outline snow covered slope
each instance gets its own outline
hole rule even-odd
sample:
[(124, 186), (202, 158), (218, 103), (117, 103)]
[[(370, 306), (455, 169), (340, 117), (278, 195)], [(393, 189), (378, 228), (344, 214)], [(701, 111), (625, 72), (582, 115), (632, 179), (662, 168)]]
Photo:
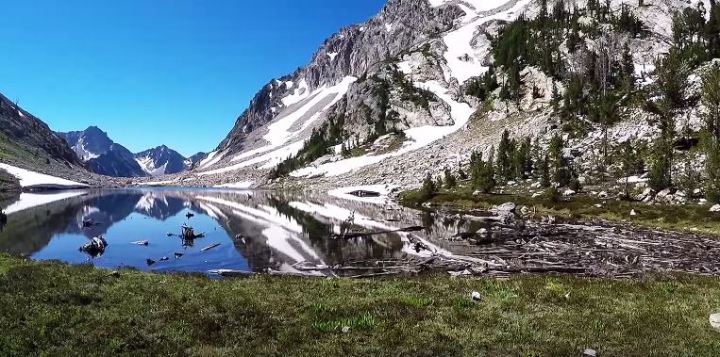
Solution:
[[(524, 85), (531, 87), (518, 102), (500, 101), (485, 103), (467, 93), (467, 87), (493, 65), (492, 40), (504, 25), (520, 17), (533, 18), (539, 13), (539, 2), (531, 0), (424, 0), (412, 1), (390, 0), (381, 12), (368, 22), (341, 30), (322, 45), (309, 65), (290, 75), (270, 82), (256, 96), (233, 130), (217, 149), (199, 164), (195, 173), (198, 179), (220, 184), (235, 182), (267, 183), (268, 171), (284, 163), (288, 169), (287, 176), (308, 179), (318, 178), (355, 185), (370, 179), (374, 183), (386, 183), (398, 177), (398, 184), (417, 183), (426, 173), (466, 164), (471, 150), (488, 151), (504, 128), (533, 137), (551, 130), (549, 109), (553, 84), (563, 86), (536, 68), (525, 68), (522, 73)], [(621, 0), (610, 0), (611, 11), (618, 12), (626, 4), (648, 30), (648, 37), (630, 39), (636, 71), (648, 85), (655, 59), (668, 50), (671, 39), (671, 20), (674, 12), (688, 6), (698, 6), (698, 1), (664, 0), (647, 1), (644, 6)], [(566, 11), (587, 6), (585, 0), (563, 1)], [(307, 146), (313, 130), (320, 130), (325, 142), (316, 141)], [(566, 61), (575, 61), (564, 44), (560, 47)], [(601, 27), (594, 19), (583, 18), (585, 24)], [(596, 44), (589, 40), (587, 45), (591, 50)], [(482, 119), (473, 119), (476, 113), (482, 113)], [(699, 0), (708, 8), (708, 0)], [(583, 65), (571, 62), (567, 66)]]
[(61, 189), (82, 188), (87, 187), (89, 185), (60, 178), (39, 173), (2, 163), (0, 163), (0, 168), (6, 171), (17, 178), (20, 184), (23, 189)]

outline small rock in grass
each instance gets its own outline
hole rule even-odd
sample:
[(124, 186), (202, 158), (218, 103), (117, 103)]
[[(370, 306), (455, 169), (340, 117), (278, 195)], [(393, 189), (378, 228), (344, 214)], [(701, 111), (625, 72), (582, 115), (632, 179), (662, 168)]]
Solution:
[(719, 330), (720, 330), (720, 313), (714, 313), (709, 316), (709, 320), (710, 324), (714, 329)]
[(342, 332), (345, 333), (349, 333), (350, 329), (350, 327), (348, 326), (343, 326), (342, 328)]
[(637, 213), (633, 208), (630, 213), (630, 216), (637, 216)]
[(596, 357), (597, 355), (597, 351), (593, 349), (588, 348), (584, 350), (583, 355), (583, 356), (588, 357)]
[(716, 204), (710, 208), (709, 211), (712, 212), (720, 212), (720, 204)]
[(473, 301), (478, 302), (481, 300), (481, 294), (479, 292), (475, 291), (474, 290), (471, 294), (471, 297)]

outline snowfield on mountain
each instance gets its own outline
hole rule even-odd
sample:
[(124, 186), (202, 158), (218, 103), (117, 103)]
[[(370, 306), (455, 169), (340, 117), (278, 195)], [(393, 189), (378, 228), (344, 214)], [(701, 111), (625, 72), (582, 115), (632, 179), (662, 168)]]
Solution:
[[(383, 183), (405, 187), (417, 185), (427, 173), (437, 175), (445, 169), (467, 166), (473, 151), (488, 154), (506, 128), (515, 137), (530, 136), (546, 146), (557, 127), (556, 113), (552, 106), (554, 89), (562, 96), (567, 85), (532, 64), (521, 70), (521, 96), (516, 102), (499, 98), (500, 89), (496, 89), (487, 100), (482, 100), (468, 94), (468, 89), (494, 68), (499, 82), (506, 80), (507, 70), (494, 63), (493, 42), (505, 26), (520, 18), (535, 19), (541, 11), (540, 2), (528, 0), (498, 1), (432, 1), (406, 2), (390, 0), (379, 15), (365, 23), (345, 28), (326, 41), (309, 64), (292, 74), (270, 82), (259, 92), (245, 113), (239, 117), (234, 129), (215, 151), (199, 164), (190, 180), (218, 185), (235, 182), (252, 182), (258, 187), (274, 181), (279, 163), (285, 165), (284, 178), (313, 179), (331, 186)], [(642, 7), (619, 0), (609, 1), (610, 11), (617, 14), (627, 10), (642, 22), (647, 35), (631, 36), (608, 29), (607, 37), (630, 46), (637, 84), (641, 89), (655, 83), (655, 61), (671, 47), (673, 14), (687, 7), (711, 8), (710, 1), (685, 2), (673, 0), (647, 1)], [(590, 124), (589, 131), (579, 137), (566, 135), (568, 146), (581, 152), (576, 160), (579, 165), (588, 165), (603, 137), (600, 126)], [(651, 138), (658, 133), (652, 124), (652, 114), (638, 111), (608, 128), (608, 133), (634, 133)], [(568, 68), (578, 66), (578, 58), (564, 42), (557, 50)], [(565, 2), (565, 10), (569, 12), (588, 7), (587, 1)], [(578, 21), (592, 26), (609, 27), (597, 19), (582, 15)], [(317, 131), (328, 143), (320, 151), (311, 139)], [(584, 43), (591, 51), (602, 44), (588, 36)], [(447, 120), (427, 125), (427, 115)], [(438, 113), (440, 106), (448, 106), (447, 114)]]

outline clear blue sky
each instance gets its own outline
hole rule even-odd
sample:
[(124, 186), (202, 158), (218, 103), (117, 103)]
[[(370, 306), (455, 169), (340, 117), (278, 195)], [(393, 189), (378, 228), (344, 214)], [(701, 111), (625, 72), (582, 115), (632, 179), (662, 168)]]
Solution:
[(0, 91), (58, 131), (82, 130), (90, 125), (96, 125), (108, 132), (112, 139), (134, 152), (165, 144), (186, 155), (214, 149), (225, 136), (258, 89), (271, 79), (282, 76), (307, 63), (324, 39), (344, 26), (367, 20), (381, 9), (386, 0), (40, 0), (7, 0), (0, 7)]

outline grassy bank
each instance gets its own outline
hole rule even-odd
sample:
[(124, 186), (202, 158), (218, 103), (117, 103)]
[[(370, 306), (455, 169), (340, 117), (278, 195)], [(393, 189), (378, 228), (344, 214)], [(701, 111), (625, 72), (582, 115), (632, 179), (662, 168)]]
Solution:
[[(600, 219), (617, 222), (631, 223), (640, 226), (678, 231), (700, 232), (709, 234), (720, 235), (720, 213), (711, 213), (708, 206), (694, 204), (680, 205), (650, 204), (612, 199), (605, 200), (580, 194), (572, 197), (563, 197), (557, 201), (551, 200), (543, 196), (533, 198), (528, 195), (518, 194), (483, 194), (474, 196), (472, 190), (463, 187), (453, 190), (443, 191), (430, 198), (422, 198), (417, 191), (406, 191), (401, 194), (400, 200), (403, 205), (410, 207), (419, 207), (425, 203), (429, 203), (434, 207), (463, 210), (470, 209), (487, 209), (506, 202), (515, 202), (519, 207), (526, 206), (534, 210), (539, 214), (586, 220)], [(635, 215), (630, 214), (635, 210)]]
[[(74, 267), (56, 263), (34, 263), (0, 255), (0, 350), (2, 355), (24, 355), (44, 352), (50, 355), (108, 355), (114, 353), (144, 355), (337, 355), (579, 355), (586, 347), (594, 348), (602, 355), (717, 355), (720, 351), (720, 333), (711, 329), (707, 315), (720, 305), (720, 279), (685, 277), (640, 281), (587, 280), (568, 277), (525, 277), (508, 280), (454, 279), (444, 276), (353, 281), (268, 277), (239, 280), (212, 281), (205, 278), (147, 274), (122, 270), (118, 276), (88, 267)], [(470, 301), (470, 291), (479, 291), (484, 297), (478, 304)]]

